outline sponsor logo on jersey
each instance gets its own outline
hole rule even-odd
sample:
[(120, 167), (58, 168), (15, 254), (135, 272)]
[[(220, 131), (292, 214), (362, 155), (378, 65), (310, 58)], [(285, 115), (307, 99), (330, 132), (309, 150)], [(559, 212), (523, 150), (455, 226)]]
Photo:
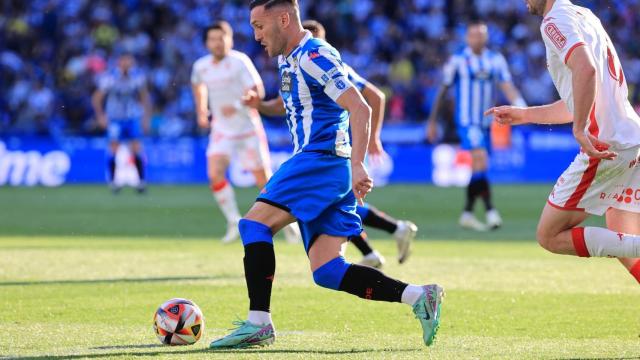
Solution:
[(631, 204), (632, 202), (636, 204), (640, 202), (640, 189), (627, 188), (620, 192), (613, 192), (609, 193), (603, 192), (599, 195), (601, 200), (607, 200), (612, 199), (619, 203)]
[(280, 89), (283, 94), (292, 92), (291, 91), (291, 84), (292, 80), (291, 73), (286, 71), (282, 73), (281, 85), (281, 89)]
[(567, 40), (558, 27), (553, 23), (548, 23), (545, 27), (545, 33), (558, 49), (561, 50), (566, 46)]

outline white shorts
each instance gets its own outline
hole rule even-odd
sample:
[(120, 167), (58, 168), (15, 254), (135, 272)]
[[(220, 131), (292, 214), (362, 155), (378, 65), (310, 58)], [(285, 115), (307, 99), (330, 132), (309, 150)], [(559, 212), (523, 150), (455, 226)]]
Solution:
[(209, 138), (209, 142), (206, 153), (208, 157), (216, 155), (222, 155), (227, 157), (231, 160), (237, 159), (245, 170), (252, 171), (264, 169), (270, 167), (270, 156), (267, 141), (264, 132), (258, 131), (250, 133), (236, 136), (230, 136), (212, 132)]
[(591, 159), (584, 153), (578, 154), (573, 162), (558, 180), (548, 199), (549, 204), (559, 209), (584, 211), (590, 214), (601, 216), (610, 208), (614, 208), (633, 212), (640, 213), (640, 146), (625, 150), (617, 151), (618, 157), (613, 160), (603, 160)]

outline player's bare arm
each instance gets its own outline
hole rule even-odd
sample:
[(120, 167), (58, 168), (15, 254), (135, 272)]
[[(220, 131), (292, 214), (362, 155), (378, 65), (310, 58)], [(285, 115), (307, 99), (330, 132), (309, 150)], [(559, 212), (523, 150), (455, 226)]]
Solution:
[(371, 108), (372, 109), (371, 122), (371, 131), (368, 148), (368, 154), (371, 156), (381, 156), (385, 153), (380, 138), (382, 126), (384, 121), (386, 96), (381, 90), (374, 85), (366, 81), (363, 91), (362, 89), (362, 95)]
[(93, 94), (91, 100), (93, 109), (96, 116), (96, 120), (98, 124), (102, 129), (106, 128), (108, 124), (108, 120), (104, 111), (103, 107), (104, 99), (106, 95), (104, 91), (97, 89)]
[(205, 84), (201, 83), (192, 85), (192, 90), (195, 103), (195, 111), (197, 119), (198, 126), (201, 128), (209, 128), (208, 113), (208, 90)]
[(243, 103), (248, 106), (257, 110), (262, 114), (268, 116), (286, 116), (286, 110), (281, 96), (268, 100), (262, 100), (256, 91), (249, 90), (243, 98)]
[(505, 106), (493, 107), (485, 112), (485, 116), (493, 115), (496, 122), (507, 125), (519, 125), (531, 123), (540, 124), (565, 124), (573, 121), (573, 114), (570, 113), (564, 101), (560, 100), (551, 104), (531, 107)]
[(362, 203), (367, 193), (370, 192), (373, 186), (373, 181), (369, 176), (365, 166), (364, 161), (368, 146), (370, 136), (371, 116), (372, 111), (361, 95), (355, 88), (351, 88), (339, 97), (337, 101), (339, 105), (350, 113), (350, 125), (352, 136), (352, 152), (351, 156), (352, 172), (352, 187), (356, 198)]
[(150, 129), (151, 118), (152, 114), (152, 109), (151, 98), (148, 90), (146, 86), (143, 86), (139, 92), (140, 99), (143, 109), (142, 126), (144, 133), (148, 133)]
[(586, 46), (578, 46), (571, 54), (566, 64), (572, 72), (572, 85), (574, 96), (574, 109), (573, 132), (574, 136), (584, 152), (592, 158), (605, 159), (612, 159), (618, 155), (611, 151), (606, 150), (609, 146), (603, 143), (593, 144), (594, 138), (587, 135), (585, 131), (588, 117), (595, 103), (596, 93), (596, 81), (597, 71), (592, 56)]
[(441, 85), (437, 93), (436, 97), (434, 101), (430, 115), (426, 125), (426, 134), (428, 142), (435, 143), (437, 140), (437, 120), (439, 108), (448, 88), (449, 87), (445, 85)]
[(506, 81), (499, 84), (501, 90), (506, 97), (512, 105), (520, 107), (526, 107), (526, 103), (523, 98), (521, 94), (515, 86), (512, 81)]

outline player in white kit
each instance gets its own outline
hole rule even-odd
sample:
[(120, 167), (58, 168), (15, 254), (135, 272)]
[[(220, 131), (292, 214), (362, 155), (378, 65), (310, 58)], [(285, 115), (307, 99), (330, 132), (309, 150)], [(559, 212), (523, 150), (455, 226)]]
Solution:
[[(548, 68), (562, 100), (549, 105), (525, 108), (507, 106), (489, 109), (486, 114), (493, 114), (498, 122), (509, 124), (538, 123), (550, 124), (573, 123), (573, 133), (582, 150), (558, 180), (542, 213), (537, 232), (537, 239), (542, 247), (553, 253), (589, 257), (617, 257), (640, 283), (640, 185), (640, 119), (629, 103), (627, 84), (614, 46), (599, 19), (588, 9), (574, 5), (568, 0), (526, 0), (531, 13), (545, 17), (540, 28), (547, 51)], [(580, 226), (589, 215), (606, 215), (607, 228)]]
[[(238, 223), (241, 218), (232, 186), (226, 179), (226, 172), (232, 159), (237, 158), (245, 169), (253, 173), (258, 188), (263, 188), (271, 174), (269, 150), (261, 119), (257, 111), (242, 104), (242, 96), (251, 89), (264, 97), (264, 88), (262, 80), (252, 62), (246, 54), (233, 50), (233, 30), (227, 22), (219, 21), (205, 29), (203, 33), (203, 40), (210, 54), (198, 59), (193, 66), (191, 80), (195, 103), (198, 126), (211, 129), (207, 154), (207, 167), (211, 190), (228, 223), (227, 232), (221, 240), (226, 243), (239, 239)], [(294, 226), (284, 230), (288, 241), (295, 241), (300, 237)]]

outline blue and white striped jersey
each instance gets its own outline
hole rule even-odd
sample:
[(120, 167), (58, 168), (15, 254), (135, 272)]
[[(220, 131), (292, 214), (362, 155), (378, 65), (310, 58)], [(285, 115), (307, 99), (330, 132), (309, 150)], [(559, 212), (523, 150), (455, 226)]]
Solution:
[(511, 75), (505, 59), (500, 53), (486, 49), (479, 55), (474, 54), (472, 50), (467, 47), (462, 51), (452, 56), (444, 66), (443, 75), (443, 84), (447, 86), (455, 85), (456, 113), (456, 124), (463, 127), (474, 126), (489, 127), (492, 119), (483, 115), (484, 111), (490, 108), (495, 101), (495, 88), (497, 83), (511, 82)]
[(324, 41), (313, 37), (308, 31), (297, 47), (287, 56), (279, 56), (278, 63), (281, 83), (280, 92), (286, 108), (286, 118), (292, 138), (294, 147), (294, 154), (304, 151), (328, 151), (342, 157), (351, 157), (351, 148), (349, 136), (349, 114), (336, 103), (337, 99), (353, 85), (349, 80), (344, 66), (337, 50)]
[(127, 77), (117, 68), (102, 75), (98, 81), (98, 88), (106, 94), (106, 104), (105, 111), (108, 118), (115, 120), (136, 119), (141, 117), (143, 113), (143, 109), (140, 100), (140, 92), (145, 86), (146, 81), (145, 77), (140, 71), (133, 69), (129, 70)]

